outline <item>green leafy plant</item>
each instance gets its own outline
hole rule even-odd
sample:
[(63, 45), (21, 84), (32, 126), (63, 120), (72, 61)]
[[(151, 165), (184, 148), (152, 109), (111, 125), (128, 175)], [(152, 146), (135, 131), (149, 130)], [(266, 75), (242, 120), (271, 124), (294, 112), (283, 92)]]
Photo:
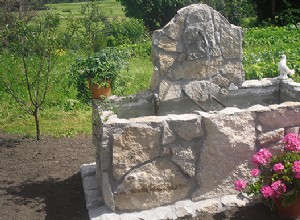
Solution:
[(245, 191), (247, 194), (260, 196), (266, 204), (270, 205), (271, 208), (274, 208), (274, 200), (278, 199), (281, 202), (282, 206), (289, 206), (294, 204), (300, 195), (300, 140), (297, 134), (290, 133), (284, 137), (283, 142), (285, 143), (284, 148), (279, 155), (273, 156), (270, 151), (264, 148), (259, 150), (257, 153), (252, 156), (252, 161), (255, 167), (251, 172), (252, 180), (248, 182), (241, 179), (234, 182), (235, 189), (239, 191)]
[(73, 66), (71, 70), (73, 79), (74, 79), (78, 92), (78, 97), (86, 101), (89, 100), (90, 94), (89, 96), (88, 82), (97, 84), (101, 87), (106, 87), (111, 84), (111, 88), (114, 89), (118, 75), (121, 70), (126, 64), (124, 60), (124, 52), (111, 48), (106, 48), (101, 51), (93, 56), (90, 56), (86, 58), (79, 58)]

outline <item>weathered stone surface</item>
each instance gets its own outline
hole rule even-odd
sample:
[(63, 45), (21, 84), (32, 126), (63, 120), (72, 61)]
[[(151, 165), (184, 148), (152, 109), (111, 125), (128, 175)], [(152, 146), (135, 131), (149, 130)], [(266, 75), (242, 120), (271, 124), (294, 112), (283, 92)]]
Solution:
[(175, 64), (171, 67), (170, 67), (167, 75), (175, 80), (179, 81), (180, 80), (190, 80), (192, 79), (197, 80), (201, 80), (213, 75), (217, 74), (219, 70), (219, 66), (221, 65), (222, 59), (218, 58), (214, 59), (209, 63), (206, 59), (195, 60), (191, 61), (192, 57), (188, 57), (188, 60), (180, 62), (174, 63)]
[(289, 128), (286, 128), (284, 132), (285, 135), (288, 134), (292, 133), (297, 134), (299, 134), (300, 128), (298, 127), (293, 127)]
[(180, 166), (183, 171), (187, 174), (192, 177), (195, 175), (195, 163), (196, 155), (193, 149), (193, 146), (189, 144), (185, 144), (187, 145), (184, 145), (176, 147), (172, 147), (171, 149), (173, 153), (172, 160), (175, 163)]
[(173, 82), (163, 80), (160, 84), (159, 87), (159, 92), (161, 101), (166, 101), (168, 100), (180, 98), (182, 96), (181, 87), (179, 83), (171, 83)]
[(255, 151), (255, 144), (256, 136), (254, 118), (255, 120), (255, 115), (248, 111), (238, 111), (238, 108), (237, 111), (232, 113), (224, 110), (218, 114), (207, 114), (203, 119), (204, 125), (206, 129), (206, 137), (204, 141), (198, 162), (196, 166), (198, 170), (196, 177), (200, 187), (198, 191), (194, 196), (194, 199), (206, 198), (235, 193), (232, 184), (237, 176), (238, 174), (242, 179), (247, 173), (247, 161)]
[(242, 83), (242, 87), (247, 87), (245, 88), (252, 87), (261, 87), (262, 85), (261, 81), (257, 80), (246, 80), (246, 81)]
[(159, 68), (155, 67), (154, 68), (152, 75), (150, 86), (151, 91), (156, 92), (157, 86), (158, 88), (159, 78), (159, 74), (158, 69)]
[(237, 86), (233, 83), (232, 82), (229, 86), (228, 90), (230, 91), (234, 91), (238, 90), (238, 86)]
[[(217, 75), (214, 80), (215, 84), (225, 87), (232, 83), (240, 85), (244, 77), (244, 72), (241, 64), (242, 58), (242, 33), (241, 28), (232, 25), (220, 14), (207, 5), (201, 4), (194, 4), (180, 9), (176, 16), (162, 29), (155, 31), (153, 37), (153, 44), (152, 51), (155, 68), (158, 70), (158, 77), (156, 74), (154, 82), (158, 79), (159, 91), (160, 96), (167, 96), (164, 94), (169, 94), (169, 88), (166, 84), (160, 82), (171, 81), (180, 83), (183, 80), (207, 80), (208, 77)], [(177, 98), (178, 96), (170, 95), (169, 99)], [(179, 87), (172, 87), (172, 89), (179, 89)], [(217, 74), (222, 72), (222, 76)], [(170, 93), (177, 94), (174, 91)]]
[(136, 126), (126, 127), (121, 134), (113, 136), (113, 165), (114, 177), (119, 180), (126, 172), (137, 165), (147, 161), (159, 155), (160, 145), (160, 130), (144, 125), (145, 126), (139, 125), (141, 126)]
[(139, 210), (151, 208), (166, 204), (173, 203), (186, 197), (190, 188), (190, 183), (173, 163), (166, 159), (157, 159), (131, 171), (127, 174), (122, 182), (118, 187), (115, 196), (115, 203), (117, 208), (123, 210)]
[(282, 128), (278, 129), (276, 129), (272, 131), (263, 133), (258, 136), (258, 143), (260, 147), (269, 147), (269, 146), (278, 142), (282, 140), (284, 136), (284, 129)]
[(166, 36), (162, 36), (161, 39), (158, 44), (158, 48), (162, 49), (168, 52), (182, 52), (183, 50), (183, 44), (179, 41), (175, 41), (170, 38)]
[(102, 176), (102, 196), (105, 203), (107, 207), (111, 209), (111, 210), (115, 210), (115, 203), (112, 190), (111, 187), (110, 180), (109, 182), (109, 177), (107, 173), (103, 173)]
[[(228, 168), (225, 172), (223, 169), (223, 177), (219, 179), (215, 176), (222, 175), (213, 173), (222, 171), (216, 171), (215, 169), (211, 170), (211, 174), (210, 179), (207, 179), (208, 171), (205, 176), (202, 176), (203, 181), (204, 185), (200, 185), (200, 187), (196, 190), (192, 196), (192, 201), (199, 201), (204, 199), (220, 197), (221, 196), (228, 195), (236, 193), (233, 186), (234, 181), (238, 179), (250, 180), (250, 172), (249, 165), (251, 162), (247, 160), (243, 162), (238, 161), (239, 165), (235, 165), (234, 168)], [(230, 167), (222, 161), (219, 162), (218, 159), (214, 162), (218, 164), (215, 165), (217, 170), (219, 166)], [(254, 151), (249, 154), (247, 159), (251, 158)], [(229, 160), (234, 160), (234, 157)], [(230, 172), (228, 169), (231, 169)], [(199, 175), (198, 177), (200, 177), (200, 173)], [(230, 162), (233, 163), (235, 162)]]
[(201, 137), (203, 135), (203, 131), (201, 125), (201, 120), (199, 116), (192, 114), (184, 114), (180, 115), (169, 115), (170, 121), (168, 120), (170, 128), (175, 132), (178, 136), (187, 141), (189, 141), (193, 139)]
[(219, 86), (226, 87), (230, 82), (228, 79), (222, 76), (220, 75), (222, 74), (219, 74), (213, 78), (212, 82), (217, 85)]
[(169, 124), (166, 122), (164, 122), (163, 125), (163, 132), (162, 143), (163, 145), (168, 144), (169, 144), (175, 141), (176, 138), (173, 132), (172, 131), (171, 129), (170, 131)]
[(241, 62), (237, 61), (229, 61), (223, 68), (225, 73), (224, 77), (225, 77), (230, 81), (236, 84), (236, 85), (240, 85), (243, 81), (244, 79), (244, 75), (243, 68)]
[(230, 59), (239, 58), (241, 61), (242, 52), (241, 54), (242, 46), (242, 39), (241, 32), (240, 28), (231, 25), (231, 29), (230, 26), (220, 26), (220, 48), (222, 52), (223, 57), (226, 59)]
[(184, 91), (188, 96), (190, 98), (194, 101), (200, 103), (207, 100), (208, 99), (210, 94), (213, 95), (217, 94), (219, 92), (220, 88), (220, 87), (213, 83), (211, 83), (208, 81), (193, 81), (184, 86)]
[(163, 55), (159, 56), (160, 65), (160, 69), (161, 73), (162, 74), (166, 73), (168, 69), (169, 69), (171, 65), (172, 66), (175, 61), (177, 57), (176, 54), (170, 54), (166, 55)]
[(164, 31), (167, 36), (174, 40), (180, 40), (178, 39), (182, 36), (184, 28), (184, 24), (185, 16), (178, 12), (172, 20), (165, 26)]
[(272, 130), (274, 129), (288, 127), (295, 127), (300, 125), (300, 104), (296, 102), (295, 103), (291, 102), (286, 102), (280, 105), (274, 105), (270, 106), (271, 110), (259, 114), (258, 119), (261, 124), (264, 131)]

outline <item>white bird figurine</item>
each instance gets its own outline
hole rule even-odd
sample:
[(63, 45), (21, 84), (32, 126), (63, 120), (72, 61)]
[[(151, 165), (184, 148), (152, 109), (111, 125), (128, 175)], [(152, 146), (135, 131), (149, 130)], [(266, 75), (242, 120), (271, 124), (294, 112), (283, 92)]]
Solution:
[(288, 68), (288, 66), (286, 64), (286, 55), (282, 54), (284, 55), (281, 55), (281, 58), (279, 63), (278, 66), (280, 74), (278, 78), (281, 79), (288, 79), (288, 74), (292, 75), (295, 74), (295, 70), (293, 68), (292, 70)]

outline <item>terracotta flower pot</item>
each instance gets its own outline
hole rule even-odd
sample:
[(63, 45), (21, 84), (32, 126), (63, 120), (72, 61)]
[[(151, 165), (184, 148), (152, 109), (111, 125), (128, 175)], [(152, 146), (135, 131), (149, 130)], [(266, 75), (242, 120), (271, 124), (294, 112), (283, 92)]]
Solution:
[(108, 97), (111, 93), (111, 88), (110, 83), (107, 83), (106, 87), (104, 86), (99, 86), (98, 84), (92, 83), (89, 81), (89, 86), (92, 96), (93, 99), (103, 99), (103, 97)]
[(279, 215), (280, 216), (284, 218), (294, 219), (300, 217), (300, 197), (298, 197), (296, 203), (290, 206), (285, 207), (281, 205), (281, 203), (282, 199), (274, 199), (274, 201), (277, 211)]

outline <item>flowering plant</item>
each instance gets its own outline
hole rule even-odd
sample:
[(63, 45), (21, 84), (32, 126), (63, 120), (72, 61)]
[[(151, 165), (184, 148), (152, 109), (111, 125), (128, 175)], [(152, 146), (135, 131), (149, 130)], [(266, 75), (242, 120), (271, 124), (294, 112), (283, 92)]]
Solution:
[(241, 191), (245, 191), (249, 195), (259, 195), (263, 200), (266, 203), (273, 207), (274, 203), (274, 199), (279, 199), (284, 207), (294, 204), (297, 198), (300, 194), (300, 138), (295, 134), (291, 133), (286, 135), (283, 140), (284, 148), (279, 155), (274, 156), (265, 148), (261, 149), (255, 154), (252, 157), (252, 162), (255, 168), (250, 171), (252, 178), (252, 180), (248, 182), (241, 179), (235, 181), (234, 185), (236, 190)]

